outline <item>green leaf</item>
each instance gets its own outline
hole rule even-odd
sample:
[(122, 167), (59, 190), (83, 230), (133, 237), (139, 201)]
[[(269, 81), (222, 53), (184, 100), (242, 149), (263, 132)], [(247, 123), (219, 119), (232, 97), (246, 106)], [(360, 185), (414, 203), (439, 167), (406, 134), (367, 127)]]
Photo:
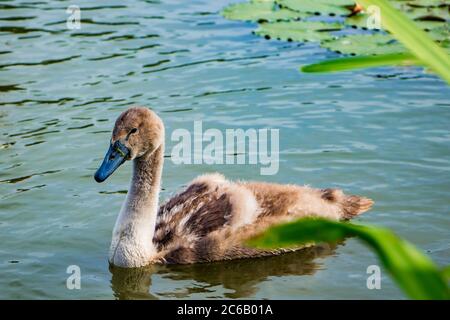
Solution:
[(292, 247), (311, 242), (333, 242), (341, 240), (347, 237), (355, 236), (362, 240), (373, 249), (388, 272), (409, 297), (416, 299), (450, 299), (450, 293), (447, 284), (440, 271), (430, 259), (409, 243), (399, 238), (388, 229), (370, 226), (366, 226), (334, 221), (323, 219), (305, 218), (292, 223), (273, 227), (261, 235), (249, 240), (248, 245), (260, 248), (269, 248)]
[(281, 8), (283, 9), (278, 8), (274, 1), (253, 1), (248, 3), (243, 3), (233, 4), (223, 9), (222, 13), (225, 18), (232, 20), (252, 21), (256, 22), (261, 21), (270, 21), (268, 22), (283, 20), (295, 19), (302, 18), (308, 16), (307, 14), (297, 12), (287, 9)]
[(358, 55), (371, 55), (406, 52), (406, 49), (391, 36), (386, 34), (359, 34), (346, 36), (322, 42), (320, 46), (339, 53)]
[(288, 8), (299, 12), (303, 12), (315, 14), (330, 15), (348, 15), (351, 11), (350, 7), (354, 6), (355, 2), (352, 0), (294, 0), (278, 0), (277, 2), (280, 6)]
[(300, 71), (311, 73), (345, 71), (362, 68), (367, 68), (384, 66), (395, 65), (407, 65), (420, 64), (420, 61), (414, 56), (408, 53), (395, 53), (393, 54), (389, 54), (373, 56), (362, 56), (327, 60), (319, 63), (303, 66)]
[(450, 281), (450, 266), (445, 267), (442, 271), (442, 274), (444, 278), (448, 281)]
[(432, 40), (424, 31), (419, 28), (402, 13), (394, 8), (385, 0), (358, 0), (358, 2), (366, 8), (371, 5), (377, 5), (380, 9), (382, 26), (387, 30), (407, 48), (417, 57), (423, 61), (427, 66), (438, 74), (450, 84), (450, 56)]
[(255, 32), (255, 34), (269, 38), (273, 38), (288, 41), (297, 41), (301, 42), (308, 41), (321, 41), (327, 39), (332, 39), (334, 36), (327, 31), (335, 31), (341, 29), (342, 25), (338, 23), (327, 23), (315, 21), (290, 21), (288, 22), (284, 22), (266, 23), (260, 24), (259, 28)]

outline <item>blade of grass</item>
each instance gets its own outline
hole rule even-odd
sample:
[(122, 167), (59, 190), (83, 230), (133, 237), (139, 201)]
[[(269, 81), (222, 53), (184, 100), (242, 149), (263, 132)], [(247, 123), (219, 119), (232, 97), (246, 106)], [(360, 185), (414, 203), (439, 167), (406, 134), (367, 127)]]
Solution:
[(356, 236), (374, 249), (385, 268), (408, 296), (414, 299), (450, 299), (449, 289), (443, 275), (434, 263), (426, 256), (409, 243), (399, 238), (388, 229), (359, 225), (322, 219), (305, 218), (289, 224), (273, 227), (261, 235), (249, 240), (248, 244), (255, 247), (264, 248), (294, 247), (302, 244), (314, 242), (331, 242), (340, 240), (350, 236)]
[(403, 13), (397, 10), (386, 0), (357, 0), (357, 2), (365, 8), (374, 5), (380, 7), (381, 17), (381, 25), (387, 30), (427, 66), (434, 71), (450, 84), (450, 58), (448, 54), (431, 39), (431, 38)]
[(371, 56), (363, 56), (343, 58), (328, 60), (314, 64), (312, 64), (301, 67), (301, 71), (309, 73), (328, 72), (346, 71), (361, 68), (366, 68), (393, 65), (401, 65), (424, 64), (413, 55), (408, 53), (396, 53), (394, 54), (390, 54)]

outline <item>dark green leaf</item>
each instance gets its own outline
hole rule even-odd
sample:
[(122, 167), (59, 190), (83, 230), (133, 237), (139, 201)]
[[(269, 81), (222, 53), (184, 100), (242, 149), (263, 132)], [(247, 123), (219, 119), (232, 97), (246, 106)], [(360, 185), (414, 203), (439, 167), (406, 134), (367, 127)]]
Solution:
[(249, 245), (261, 248), (293, 247), (307, 243), (316, 242), (334, 242), (350, 236), (356, 236), (374, 249), (384, 266), (407, 295), (414, 299), (449, 299), (450, 295), (448, 286), (442, 274), (430, 259), (409, 243), (399, 238), (388, 229), (376, 227), (359, 225), (322, 219), (306, 218), (287, 224), (274, 227), (249, 241)]

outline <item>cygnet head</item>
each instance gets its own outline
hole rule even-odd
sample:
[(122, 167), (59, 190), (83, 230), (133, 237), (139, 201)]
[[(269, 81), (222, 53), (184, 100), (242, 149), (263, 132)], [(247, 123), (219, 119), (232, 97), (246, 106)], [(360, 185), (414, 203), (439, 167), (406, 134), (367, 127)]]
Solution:
[(94, 178), (98, 182), (103, 182), (121, 165), (128, 160), (133, 160), (152, 153), (163, 144), (164, 136), (164, 126), (162, 121), (156, 113), (145, 107), (131, 107), (122, 113), (117, 119), (115, 123), (109, 148), (101, 165), (95, 174)]

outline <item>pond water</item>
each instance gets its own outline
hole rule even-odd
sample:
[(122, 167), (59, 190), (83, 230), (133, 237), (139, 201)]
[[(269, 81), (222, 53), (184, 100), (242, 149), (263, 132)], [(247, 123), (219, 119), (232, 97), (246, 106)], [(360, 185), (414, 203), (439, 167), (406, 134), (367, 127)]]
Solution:
[[(167, 150), (161, 199), (165, 199), (200, 173), (218, 171), (233, 179), (267, 180), (272, 182), (306, 184), (317, 187), (338, 187), (352, 193), (365, 195), (375, 200), (375, 207), (356, 221), (386, 226), (424, 250), (440, 267), (450, 263), (449, 205), (450, 181), (450, 90), (443, 81), (419, 68), (386, 68), (325, 75), (303, 74), (297, 71), (300, 65), (338, 56), (313, 44), (299, 44), (265, 40), (251, 34), (252, 24), (224, 20), (218, 12), (231, 1), (107, 1), (96, 2), (79, 0), (82, 22), (80, 30), (68, 30), (66, 9), (73, 1), (0, 1), (0, 299), (157, 298), (350, 299), (405, 298), (382, 269), (381, 290), (366, 289), (367, 267), (379, 263), (375, 255), (354, 238), (337, 245), (327, 245), (279, 257), (189, 266), (153, 267), (136, 270), (108, 270), (107, 253), (114, 223), (127, 189), (131, 166), (126, 164), (104, 184), (96, 184), (92, 176), (106, 152), (113, 123), (118, 114), (130, 105), (150, 105), (165, 120)], [(176, 165), (170, 160), (171, 132), (178, 128), (192, 129), (194, 120), (202, 120), (205, 128), (280, 128), (280, 169), (276, 175), (260, 176), (258, 165)], [(80, 290), (66, 289), (68, 265), (79, 265), (82, 277)]]

